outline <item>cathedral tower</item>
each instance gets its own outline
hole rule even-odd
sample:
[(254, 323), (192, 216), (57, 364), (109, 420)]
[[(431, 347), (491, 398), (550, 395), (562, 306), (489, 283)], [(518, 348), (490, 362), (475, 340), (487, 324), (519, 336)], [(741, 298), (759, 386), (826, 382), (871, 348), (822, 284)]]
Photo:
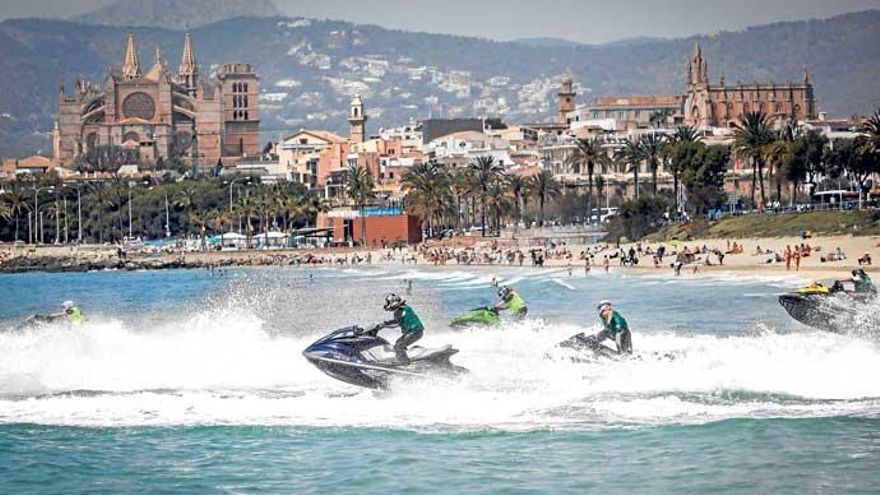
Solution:
[(138, 56), (134, 41), (134, 38), (132, 34), (127, 34), (126, 48), (122, 70), (122, 75), (124, 80), (129, 80), (141, 78), (142, 75), (139, 64)]
[(350, 140), (355, 143), (363, 143), (366, 139), (365, 128), (365, 124), (368, 118), (364, 111), (364, 105), (360, 97), (356, 95), (351, 104), (350, 114), (348, 120), (350, 124)]
[(182, 56), (178, 71), (178, 83), (186, 88), (186, 92), (191, 96), (196, 96), (198, 80), (198, 69), (189, 32), (185, 34)]

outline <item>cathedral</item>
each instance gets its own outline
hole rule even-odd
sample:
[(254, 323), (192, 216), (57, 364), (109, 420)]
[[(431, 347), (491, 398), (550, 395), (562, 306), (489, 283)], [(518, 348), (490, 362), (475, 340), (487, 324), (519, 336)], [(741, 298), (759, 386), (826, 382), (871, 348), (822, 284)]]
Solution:
[(59, 113), (53, 136), (54, 157), (57, 164), (66, 167), (88, 166), (94, 160), (98, 150), (119, 147), (129, 150), (128, 156), (138, 155), (140, 164), (149, 166), (161, 161), (176, 159), (191, 165), (195, 161), (201, 169), (212, 168), (226, 159), (234, 160), (240, 157), (257, 155), (261, 152), (260, 139), (259, 80), (253, 67), (247, 64), (227, 64), (220, 67), (215, 78), (206, 78), (200, 75), (190, 35), (186, 33), (180, 64), (176, 73), (169, 72), (161, 50), (157, 48), (153, 65), (143, 74), (133, 36), (127, 36), (121, 73), (110, 68), (102, 84), (82, 79), (75, 82), (72, 94), (68, 94), (63, 83), (59, 89)]
[(741, 123), (743, 114), (750, 112), (761, 111), (776, 120), (785, 120), (800, 121), (817, 118), (817, 108), (811, 76), (805, 71), (803, 81), (799, 83), (738, 84), (734, 86), (726, 86), (723, 75), (716, 86), (709, 83), (708, 64), (698, 43), (691, 57), (685, 65), (686, 91), (683, 107), (684, 121), (690, 125), (699, 126), (729, 127)]

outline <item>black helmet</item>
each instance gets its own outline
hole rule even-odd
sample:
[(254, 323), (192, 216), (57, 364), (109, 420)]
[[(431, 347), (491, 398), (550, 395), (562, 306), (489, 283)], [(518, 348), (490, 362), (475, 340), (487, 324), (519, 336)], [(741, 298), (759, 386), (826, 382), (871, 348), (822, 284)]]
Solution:
[(388, 293), (385, 298), (385, 302), (383, 308), (387, 311), (393, 311), (397, 309), (402, 306), (406, 302), (401, 297), (393, 293)]
[(498, 291), (498, 296), (502, 299), (507, 299), (512, 293), (513, 292), (511, 288), (507, 286), (501, 286)]

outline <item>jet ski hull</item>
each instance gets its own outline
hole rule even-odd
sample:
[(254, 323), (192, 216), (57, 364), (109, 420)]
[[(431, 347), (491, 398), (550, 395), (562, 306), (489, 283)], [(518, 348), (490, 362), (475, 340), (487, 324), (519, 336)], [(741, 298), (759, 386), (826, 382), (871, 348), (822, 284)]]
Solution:
[[(464, 368), (453, 364), (448, 359), (459, 351), (449, 346), (434, 350), (414, 346), (408, 350), (411, 359), (409, 363), (401, 363), (395, 359), (388, 343), (374, 334), (366, 333), (355, 327), (348, 327), (336, 331), (314, 343), (302, 352), (304, 357), (321, 371), (331, 377), (352, 385), (374, 389), (386, 389), (392, 380), (398, 377), (423, 377), (427, 375), (455, 375), (468, 371)], [(381, 359), (376, 359), (375, 355), (379, 355)]]
[(501, 319), (500, 315), (495, 311), (487, 307), (471, 309), (470, 310), (454, 318), (450, 324), (453, 327), (461, 327), (481, 325), (486, 326), (491, 326), (500, 323)]
[(872, 294), (856, 294), (839, 292), (830, 294), (808, 293), (792, 293), (779, 296), (779, 303), (793, 319), (805, 325), (822, 330), (834, 332), (840, 332), (852, 326), (864, 326), (865, 322), (858, 318), (860, 311), (864, 310), (876, 297)]

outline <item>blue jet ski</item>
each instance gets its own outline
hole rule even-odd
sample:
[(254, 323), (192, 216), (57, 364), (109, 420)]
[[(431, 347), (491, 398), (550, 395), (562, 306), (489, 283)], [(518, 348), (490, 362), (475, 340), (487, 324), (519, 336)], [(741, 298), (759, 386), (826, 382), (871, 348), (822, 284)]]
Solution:
[(464, 368), (451, 363), (449, 358), (459, 351), (448, 345), (441, 348), (433, 349), (416, 346), (410, 347), (407, 352), (410, 361), (405, 363), (398, 360), (392, 346), (384, 339), (378, 336), (378, 328), (365, 330), (357, 326), (349, 326), (335, 331), (311, 344), (303, 353), (307, 360), (329, 376), (350, 384), (373, 389), (385, 389), (394, 377), (421, 377), (427, 375), (455, 375), (469, 371)]

